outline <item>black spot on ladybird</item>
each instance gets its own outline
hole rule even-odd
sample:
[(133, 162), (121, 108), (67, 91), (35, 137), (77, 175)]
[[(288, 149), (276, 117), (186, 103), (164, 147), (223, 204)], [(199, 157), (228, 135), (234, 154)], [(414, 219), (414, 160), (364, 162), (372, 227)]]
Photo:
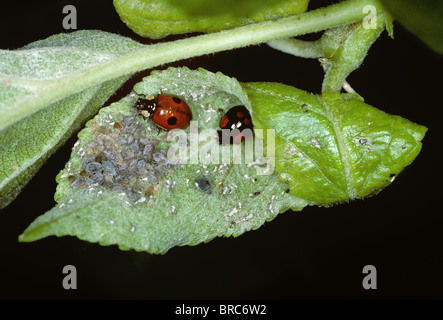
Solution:
[(182, 101), (179, 97), (173, 96), (172, 98), (175, 103), (180, 104)]
[(177, 118), (173, 116), (169, 118), (168, 119), (167, 121), (168, 125), (173, 126), (177, 124)]
[(208, 194), (211, 194), (212, 192), (211, 184), (208, 178), (204, 177), (200, 177), (195, 180), (196, 187), (202, 191)]

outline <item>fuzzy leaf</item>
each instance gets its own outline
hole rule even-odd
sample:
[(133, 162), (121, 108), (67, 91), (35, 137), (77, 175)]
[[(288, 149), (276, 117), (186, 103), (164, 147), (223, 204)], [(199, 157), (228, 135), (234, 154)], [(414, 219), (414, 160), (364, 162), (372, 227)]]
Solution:
[(288, 1), (274, 0), (270, 3), (266, 1), (245, 1), (231, 5), (222, 0), (203, 1), (194, 1), (190, 3), (181, 0), (181, 4), (173, 0), (114, 0), (114, 5), (123, 22), (138, 35), (155, 39), (165, 37), (171, 34), (180, 34), (194, 32), (203, 32), (208, 33), (269, 20), (273, 20), (306, 11), (309, 0)]
[[(81, 31), (73, 33), (53, 36), (45, 40), (35, 42), (19, 50), (12, 51), (0, 50), (0, 128), (0, 209), (12, 201), (50, 155), (69, 138), (72, 133), (79, 129), (86, 119), (90, 118), (111, 95), (127, 80), (130, 74), (92, 86), (83, 91), (76, 93), (75, 88), (69, 93), (62, 93), (63, 100), (59, 100), (60, 89), (70, 76), (83, 71), (129, 49), (136, 47), (137, 43), (108, 33), (97, 31)], [(89, 76), (85, 75), (83, 80)]]
[(282, 179), (290, 183), (292, 193), (312, 204), (321, 205), (329, 205), (375, 194), (391, 183), (400, 172), (415, 159), (421, 149), (421, 142), (427, 129), (398, 116), (390, 115), (367, 104), (357, 95), (332, 93), (326, 93), (321, 96), (316, 96), (286, 85), (271, 83), (249, 83), (244, 85), (254, 110), (253, 119), (256, 128), (274, 128), (276, 136), (275, 157), (275, 166)]
[[(156, 95), (162, 92), (177, 95), (186, 101), (192, 110), (194, 123), (184, 131), (187, 141), (182, 146), (189, 145), (188, 161), (183, 157), (181, 166), (158, 161), (160, 154), (176, 144), (170, 132), (158, 129), (152, 121), (135, 114), (133, 106), (138, 96), (134, 93), (102, 110), (79, 134), (79, 139), (65, 168), (57, 177), (59, 183), (56, 194), (57, 206), (33, 222), (20, 237), (20, 241), (34, 241), (50, 235), (74, 235), (81, 239), (106, 245), (116, 244), (122, 249), (132, 249), (154, 253), (163, 253), (175, 246), (194, 245), (222, 236), (237, 236), (249, 230), (256, 229), (280, 213), (289, 209), (300, 210), (308, 203), (288, 192), (288, 184), (282, 181), (266, 159), (258, 157), (250, 161), (242, 160), (246, 152), (246, 141), (239, 145), (219, 145), (217, 129), (224, 112), (237, 105), (242, 104), (251, 111), (248, 99), (239, 83), (235, 79), (203, 70), (193, 71), (185, 68), (171, 69), (160, 72), (154, 72), (133, 88), (137, 94)], [(197, 187), (196, 180), (203, 177), (207, 178), (211, 186), (210, 190)], [(205, 150), (217, 159), (219, 163), (206, 163)], [(196, 140), (190, 134), (197, 122), (200, 135)], [(91, 172), (94, 166), (107, 167), (97, 175), (97, 171)], [(241, 146), (241, 153), (235, 150)], [(228, 154), (228, 161), (222, 156)], [(199, 150), (193, 149), (196, 143)]]

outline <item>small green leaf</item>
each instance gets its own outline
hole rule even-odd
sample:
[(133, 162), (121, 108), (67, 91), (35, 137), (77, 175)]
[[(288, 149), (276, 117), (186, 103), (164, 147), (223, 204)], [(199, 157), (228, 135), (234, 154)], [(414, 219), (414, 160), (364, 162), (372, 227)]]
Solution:
[(278, 0), (266, 1), (245, 1), (231, 5), (225, 1), (214, 0), (210, 1), (197, 1), (191, 2), (183, 1), (179, 4), (173, 0), (114, 0), (114, 5), (123, 22), (138, 35), (155, 39), (165, 37), (171, 34), (179, 34), (195, 32), (203, 32), (208, 33), (269, 20), (273, 20), (306, 11), (309, 0), (288, 0), (282, 1)]
[(0, 50), (0, 142), (0, 209), (11, 202), (51, 154), (68, 139), (71, 134), (80, 128), (86, 119), (90, 118), (111, 95), (127, 80), (130, 75), (125, 75), (90, 87), (80, 92), (75, 92), (75, 88), (61, 100), (57, 99), (60, 87), (69, 76), (85, 70), (132, 48), (137, 47), (138, 43), (108, 33), (97, 31), (81, 31), (73, 33), (57, 35), (44, 40), (35, 42), (19, 50), (14, 51)]
[[(194, 245), (222, 236), (238, 236), (247, 231), (256, 229), (288, 209), (300, 210), (308, 203), (288, 192), (288, 184), (281, 180), (264, 156), (246, 161), (246, 141), (239, 145), (219, 145), (217, 129), (224, 112), (240, 103), (251, 111), (247, 96), (238, 82), (219, 73), (214, 74), (202, 69), (193, 72), (185, 68), (171, 69), (160, 72), (154, 72), (133, 88), (138, 95), (156, 95), (162, 92), (177, 95), (188, 103), (192, 111), (194, 123), (184, 131), (186, 140), (181, 146), (189, 146), (187, 159), (182, 157), (182, 164), (162, 162), (159, 154), (176, 145), (173, 133), (157, 128), (151, 119), (147, 120), (135, 113), (133, 106), (139, 96), (134, 93), (101, 110), (97, 116), (88, 122), (86, 128), (80, 132), (79, 139), (65, 168), (57, 177), (59, 183), (56, 194), (57, 206), (33, 222), (20, 237), (20, 241), (33, 241), (52, 235), (60, 236), (73, 235), (81, 239), (106, 245), (117, 244), (122, 250), (132, 249), (154, 253), (163, 253), (175, 246)], [(206, 177), (211, 185), (211, 192), (196, 187), (196, 179)], [(219, 161), (207, 163), (206, 150)], [(195, 140), (193, 129), (196, 123), (200, 134)], [(104, 168), (98, 174), (92, 168)]]
[(326, 93), (321, 96), (316, 96), (286, 85), (271, 83), (249, 83), (244, 85), (254, 110), (253, 119), (256, 128), (274, 128), (276, 133), (275, 166), (282, 179), (290, 183), (292, 193), (312, 204), (329, 205), (375, 194), (390, 184), (401, 171), (415, 159), (421, 149), (421, 142), (427, 129), (398, 116), (390, 115), (363, 102), (357, 95), (332, 93)]
[(423, 0), (419, 1), (409, 0), (382, 0), (383, 5), (388, 9), (392, 16), (410, 31), (423, 40), (430, 48), (443, 55), (443, 25), (442, 21), (443, 11), (443, 2), (439, 0)]

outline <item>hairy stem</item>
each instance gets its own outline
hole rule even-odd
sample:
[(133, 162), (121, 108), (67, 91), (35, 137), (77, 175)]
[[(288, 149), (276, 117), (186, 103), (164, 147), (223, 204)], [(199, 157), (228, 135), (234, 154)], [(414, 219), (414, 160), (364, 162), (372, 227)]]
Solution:
[(0, 120), (0, 129), (4, 128), (21, 119), (34, 113), (39, 110), (73, 94), (80, 92), (88, 88), (120, 76), (159, 66), (167, 63), (198, 56), (262, 43), (277, 39), (281, 39), (324, 30), (336, 26), (347, 24), (361, 20), (367, 15), (362, 8), (368, 5), (374, 5), (382, 11), (378, 0), (349, 0), (337, 4), (274, 21), (263, 22), (220, 32), (193, 37), (175, 41), (145, 46), (132, 52), (119, 56), (73, 74), (48, 84), (39, 94), (38, 99), (32, 99), (26, 102), (26, 108), (12, 108), (5, 112)]
[[(325, 70), (325, 76), (322, 85), (322, 92), (340, 92), (342, 89), (348, 76), (361, 65), (366, 56), (369, 49), (385, 28), (387, 23), (385, 13), (377, 13), (377, 19), (374, 28), (367, 28), (364, 23), (357, 23), (348, 27), (341, 27), (322, 37), (323, 52), (326, 54), (322, 65)], [(331, 52), (331, 55), (326, 53)]]
[(319, 58), (323, 57), (323, 53), (321, 45), (318, 41), (305, 41), (297, 39), (287, 38), (289, 39), (281, 39), (273, 40), (267, 43), (271, 47), (277, 50), (296, 56), (304, 58)]

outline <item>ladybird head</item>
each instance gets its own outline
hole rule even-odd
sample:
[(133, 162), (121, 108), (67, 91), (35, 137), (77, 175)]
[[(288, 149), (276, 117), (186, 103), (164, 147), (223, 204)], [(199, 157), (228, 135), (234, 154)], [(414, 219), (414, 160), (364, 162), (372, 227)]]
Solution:
[(155, 96), (151, 95), (147, 97), (139, 97), (134, 106), (143, 117), (148, 118), (153, 115), (155, 111), (157, 106), (157, 102)]

